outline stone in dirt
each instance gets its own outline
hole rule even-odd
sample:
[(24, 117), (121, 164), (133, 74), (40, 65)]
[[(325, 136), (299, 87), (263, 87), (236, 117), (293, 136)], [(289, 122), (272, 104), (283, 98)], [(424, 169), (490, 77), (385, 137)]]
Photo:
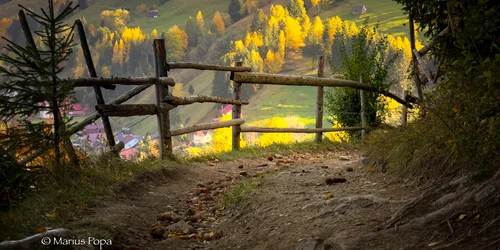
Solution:
[(350, 161), (350, 157), (348, 156), (339, 156), (339, 159), (342, 161)]
[(300, 243), (295, 249), (296, 250), (312, 250), (316, 249), (316, 245), (317, 247), (319, 242), (317, 239), (309, 238), (307, 240)]
[(351, 167), (347, 167), (346, 170), (348, 172), (352, 172), (353, 170), (353, 168)]
[(285, 157), (279, 154), (274, 154), (274, 157), (277, 159), (281, 159)]
[(343, 183), (347, 181), (345, 178), (327, 178), (325, 181), (325, 182), (327, 185), (331, 185), (335, 183)]
[(187, 223), (183, 220), (180, 221), (165, 228), (170, 232), (171, 232), (183, 234), (188, 234), (195, 233), (196, 231), (196, 229), (192, 226)]

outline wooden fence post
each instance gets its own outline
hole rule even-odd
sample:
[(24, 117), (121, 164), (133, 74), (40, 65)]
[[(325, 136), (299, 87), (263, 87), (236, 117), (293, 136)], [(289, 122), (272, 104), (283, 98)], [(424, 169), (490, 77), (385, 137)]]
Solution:
[[(324, 96), (324, 88), (323, 86), (319, 86), (317, 92), (317, 102), (316, 113), (317, 111), (316, 120), (316, 128), (322, 128), (323, 126), (323, 118)], [(324, 77), (324, 67), (325, 59), (323, 55), (319, 56), (318, 63), (318, 71), (317, 73), (320, 78)], [(317, 143), (321, 143), (323, 134), (322, 132), (318, 132), (317, 134), (316, 132), (315, 140)]]
[[(407, 124), (408, 116), (408, 107), (405, 105), (403, 105), (402, 108), (402, 112), (401, 121), (402, 125), (406, 125)], [(408, 102), (408, 98), (409, 92), (406, 90), (404, 90), (404, 97), (403, 97), (406, 102)]]
[[(360, 90), (361, 109), (361, 119), (363, 130), (361, 130), (361, 140), (364, 141), (366, 133), (366, 129), (367, 125), (365, 109), (365, 99), (364, 90)], [(360, 83), (363, 83), (363, 75), (360, 75)]]
[[(165, 160), (167, 153), (170, 157), (173, 153), (173, 146), (172, 139), (170, 135), (170, 121), (169, 112), (165, 113), (161, 112), (161, 104), (166, 103), (165, 98), (168, 92), (168, 87), (162, 85), (158, 83), (155, 83), (156, 91), (156, 97), (157, 117), (158, 123), (159, 139), (160, 159)], [(166, 52), (165, 43), (164, 39), (154, 39), (153, 46), (154, 51), (155, 67), (155, 71), (156, 77), (166, 77), (167, 75), (165, 66), (166, 62)], [(165, 146), (167, 148), (165, 151)]]
[[(241, 126), (239, 125), (234, 125), (236, 126), (232, 126), (232, 150), (239, 150), (240, 148), (240, 142)], [(236, 82), (233, 81), (233, 99), (236, 100), (242, 100), (242, 83)], [(241, 105), (233, 104), (232, 113), (232, 120), (241, 118)], [(240, 61), (235, 63), (236, 68), (237, 67), (242, 67), (244, 63)], [(231, 75), (235, 74), (231, 71)], [(230, 79), (233, 79), (232, 75)]]
[(418, 62), (416, 56), (413, 52), (414, 51), (416, 47), (415, 43), (416, 37), (415, 39), (414, 18), (414, 12), (412, 12), (409, 16), (410, 39), (410, 42), (412, 54), (412, 71), (414, 82), (416, 86), (418, 94), (419, 101), (421, 106), (421, 117), (424, 118), (425, 116), (425, 112), (423, 94), (422, 85), (420, 80), (418, 66)]
[[(78, 20), (75, 22), (80, 41), (82, 50), (84, 55), (88, 70), (91, 78), (98, 78), (95, 68), (87, 40), (85, 32), (84, 33), (83, 25), (80, 20)], [(108, 143), (113, 152), (118, 153), (118, 152), (115, 148), (116, 143), (115, 142), (114, 137), (109, 119), (109, 117), (102, 114), (101, 113), (101, 117), (105, 132)], [(96, 96), (97, 104), (101, 105), (105, 104), (104, 98), (100, 87), (94, 84), (93, 88)], [(100, 112), (99, 110), (96, 111)]]

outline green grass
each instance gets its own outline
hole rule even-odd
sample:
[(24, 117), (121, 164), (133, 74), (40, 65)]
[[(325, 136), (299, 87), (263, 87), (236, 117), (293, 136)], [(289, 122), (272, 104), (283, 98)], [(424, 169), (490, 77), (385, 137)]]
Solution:
[[(403, 24), (408, 23), (408, 17), (402, 12), (402, 6), (391, 0), (350, 0), (341, 2), (338, 6), (327, 11), (322, 12), (319, 16), (324, 20), (333, 16), (338, 16), (343, 20), (355, 21), (358, 26), (363, 23), (368, 16), (369, 18), (369, 24), (372, 25), (378, 22), (380, 22), (379, 31), (396, 36), (408, 36), (409, 29), (407, 24), (405, 27)], [(365, 5), (369, 11), (365, 14), (361, 15), (351, 15), (351, 8), (355, 5)]]
[[(72, 17), (72, 21), (78, 18), (85, 17), (88, 23), (92, 23), (98, 26), (100, 23), (100, 13), (104, 10), (113, 10), (123, 6), (130, 8), (132, 20), (127, 26), (132, 27), (138, 26), (144, 31), (148, 33), (155, 29), (159, 32), (167, 30), (174, 25), (179, 25), (182, 29), (190, 16), (196, 17), (198, 11), (201, 10), (206, 22), (208, 22), (212, 20), (214, 14), (217, 10), (227, 12), (227, 8), (228, 2), (224, 0), (204, 0), (202, 4), (196, 0), (171, 0), (160, 6), (158, 0), (145, 0), (141, 1), (123, 0), (108, 0), (104, 1), (96, 1), (96, 3)], [(152, 5), (156, 4), (159, 14), (158, 18), (151, 19), (136, 13), (135, 9), (141, 2), (151, 7)]]
[(219, 201), (219, 206), (224, 207), (235, 206), (244, 201), (248, 199), (249, 195), (254, 191), (257, 182), (262, 178), (256, 177), (258, 178), (250, 178), (240, 181), (235, 185), (231, 187), (224, 191), (224, 194)]

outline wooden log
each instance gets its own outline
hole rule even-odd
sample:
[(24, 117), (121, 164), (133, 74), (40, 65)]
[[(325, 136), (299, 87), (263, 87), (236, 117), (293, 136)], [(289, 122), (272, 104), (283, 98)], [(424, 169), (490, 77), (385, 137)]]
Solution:
[[(424, 107), (423, 98), (423, 94), (422, 85), (419, 76), (417, 64), (417, 59), (414, 53), (412, 53), (412, 73), (414, 81), (417, 91), (420, 104)], [(411, 12), (409, 16), (410, 39), (411, 51), (413, 51), (416, 47), (415, 43), (416, 43), (415, 33), (414, 26), (414, 12)], [(421, 116), (424, 117), (425, 111), (423, 110), (425, 109), (421, 110)]]
[(206, 130), (215, 129), (244, 124), (245, 120), (241, 118), (237, 119), (228, 121), (209, 123), (203, 123), (199, 124), (189, 127), (179, 129), (171, 130), (170, 132), (171, 136), (176, 136), (190, 133), (198, 131)]
[(248, 103), (250, 102), (243, 100), (239, 100), (227, 99), (216, 97), (208, 96), (204, 96), (182, 97), (177, 97), (170, 95), (165, 98), (166, 102), (170, 104), (177, 105), (186, 105), (196, 103), (202, 103), (209, 102), (225, 104), (246, 105), (250, 104)]
[[(80, 40), (81, 45), (83, 53), (89, 73), (91, 78), (97, 78), (97, 75), (89, 47), (86, 36), (84, 30), (83, 25), (80, 20), (76, 20), (75, 23)], [(104, 129), (109, 146), (113, 149), (116, 144), (114, 138), (114, 137), (109, 119), (106, 115), (103, 114), (102, 119)], [(102, 105), (105, 104), (104, 98), (101, 89), (98, 85), (94, 84), (93, 83), (93, 87), (98, 105)], [(119, 152), (112, 150), (117, 154)]]
[[(170, 117), (168, 112), (164, 113), (160, 112), (157, 112), (158, 127), (160, 138), (160, 159), (163, 160), (168, 156), (171, 157), (173, 154), (173, 142), (170, 133)], [(165, 43), (164, 39), (155, 39), (153, 43), (154, 52), (156, 77), (158, 78), (167, 76), (166, 65), (166, 52)], [(156, 103), (157, 111), (161, 111), (161, 105), (166, 102), (164, 99), (168, 92), (168, 86), (164, 86), (156, 83)]]
[[(339, 87), (348, 87), (358, 89), (363, 89), (367, 91), (378, 92), (377, 89), (368, 85), (349, 80), (330, 78), (319, 78), (296, 76), (277, 74), (246, 72), (234, 72), (233, 81), (241, 83), (261, 84), (278, 85), (301, 86), (316, 86)], [(388, 91), (382, 91), (380, 93), (395, 100), (399, 103), (406, 105), (412, 108), (411, 104), (406, 102), (398, 96)]]
[[(241, 127), (238, 125), (234, 125), (232, 128), (232, 150), (239, 150), (240, 148), (240, 134)], [(238, 82), (233, 82), (233, 99), (240, 101), (242, 98), (242, 84)], [(232, 106), (232, 119), (235, 120), (241, 118), (241, 105), (236, 104)], [(243, 62), (239, 61), (241, 62), (236, 62), (236, 67), (242, 67), (243, 63)], [(231, 72), (231, 76), (233, 77), (235, 72)]]
[[(68, 128), (67, 133), (69, 136), (83, 129), (88, 125), (94, 122), (100, 118), (101, 114), (96, 111), (90, 115), (82, 121)], [(153, 85), (142, 85), (134, 88), (128, 91), (117, 98), (113, 100), (108, 104), (120, 104), (128, 100), (147, 89)], [(25, 165), (30, 162), (31, 162), (39, 156), (45, 151), (41, 150), (37, 150), (27, 157), (20, 161), (20, 164)]]
[(434, 85), (434, 78), (431, 73), (431, 72), (427, 66), (426, 63), (419, 53), (415, 48), (413, 51), (414, 55), (416, 58), (419, 65), (427, 79), (430, 84)]
[(187, 69), (208, 70), (221, 71), (240, 72), (250, 72), (252, 68), (248, 67), (240, 67), (222, 66), (209, 64), (189, 63), (167, 63), (166, 68), (169, 72), (171, 68), (172, 69)]
[(449, 33), (450, 29), (450, 27), (448, 26), (443, 30), (430, 41), (423, 47), (417, 52), (422, 56), (426, 54), (431, 49), (441, 41), (443, 37)]
[[(360, 94), (361, 110), (361, 119), (362, 127), (365, 128), (367, 127), (366, 114), (366, 109), (365, 104), (366, 106), (364, 90), (360, 90)], [(362, 129), (364, 130), (361, 130), (361, 140), (364, 141), (366, 133), (366, 129)], [(360, 75), (360, 83), (363, 83), (363, 75)]]
[[(316, 128), (322, 128), (323, 126), (323, 117), (324, 95), (324, 87), (319, 85), (318, 89), (317, 94), (316, 113)], [(324, 66), (325, 60), (324, 56), (320, 56), (318, 60), (318, 73), (317, 73), (319, 78), (323, 78), (324, 76)], [(315, 134), (315, 141), (319, 144), (322, 140), (322, 134), (323, 133), (319, 132)]]
[[(103, 115), (124, 117), (146, 115), (153, 115), (158, 113), (157, 106), (154, 104), (103, 104), (95, 106)], [(165, 113), (176, 107), (168, 104), (161, 104), (160, 113)]]
[(140, 85), (159, 84), (165, 86), (174, 86), (175, 82), (172, 78), (166, 77), (154, 78), (156, 77), (145, 77), (127, 78), (123, 78), (115, 77), (113, 78), (83, 78), (71, 80), (70, 81), (75, 83), (75, 87), (81, 87), (98, 86), (102, 87), (106, 86), (123, 85)]
[(329, 132), (346, 131), (350, 131), (361, 130), (366, 129), (363, 127), (356, 127), (334, 128), (316, 128), (312, 129), (300, 128), (276, 128), (254, 127), (241, 127), (241, 132), (250, 132), (271, 133), (308, 133)]

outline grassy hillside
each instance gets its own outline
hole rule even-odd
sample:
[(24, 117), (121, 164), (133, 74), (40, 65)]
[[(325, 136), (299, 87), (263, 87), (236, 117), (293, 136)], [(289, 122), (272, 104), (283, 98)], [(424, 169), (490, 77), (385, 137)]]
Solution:
[[(201, 3), (196, 0), (171, 0), (160, 6), (158, 0), (145, 0), (141, 1), (125, 0), (98, 0), (95, 4), (75, 15), (72, 20), (83, 17), (85, 17), (88, 23), (92, 23), (95, 25), (100, 25), (100, 13), (104, 10), (112, 10), (122, 7), (130, 8), (132, 21), (127, 25), (131, 27), (139, 26), (144, 31), (150, 33), (153, 29), (157, 29), (159, 32), (163, 30), (168, 30), (171, 26), (176, 25), (183, 27), (190, 16), (195, 17), (198, 11), (201, 10), (204, 16), (206, 21), (211, 20), (216, 11), (227, 12), (227, 8), (228, 2), (225, 0), (205, 0)], [(159, 13), (158, 18), (148, 18), (144, 15), (138, 16), (135, 11), (135, 9), (141, 2), (149, 6), (158, 5), (157, 9)]]
[[(321, 13), (319, 15), (323, 20), (332, 16), (338, 16), (343, 20), (355, 21), (358, 25), (363, 23), (368, 16), (369, 20), (369, 24), (374, 24), (380, 22), (379, 31), (397, 36), (406, 36), (408, 32), (408, 26), (402, 25), (408, 23), (408, 17), (404, 15), (400, 5), (392, 0), (348, 0), (342, 2), (332, 9)], [(355, 5), (365, 5), (369, 11), (365, 14), (361, 15), (355, 15), (351, 14), (351, 8)]]

